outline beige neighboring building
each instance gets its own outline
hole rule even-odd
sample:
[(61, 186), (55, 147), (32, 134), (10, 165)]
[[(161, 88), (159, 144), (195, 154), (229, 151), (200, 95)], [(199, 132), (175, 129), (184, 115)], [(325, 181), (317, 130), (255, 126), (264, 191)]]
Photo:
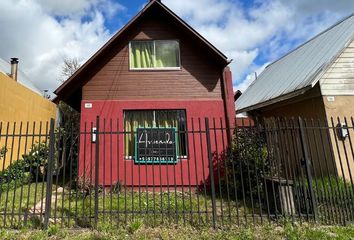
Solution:
[[(300, 46), (268, 66), (249, 87), (236, 102), (237, 113), (246, 113), (250, 116), (263, 118), (272, 117), (296, 117), (322, 119), (324, 123), (338, 128), (329, 130), (323, 136), (318, 132), (312, 135), (318, 138), (328, 136), (328, 142), (317, 139), (310, 139), (310, 149), (313, 153), (312, 160), (314, 161), (315, 171), (319, 175), (318, 164), (325, 165), (326, 160), (335, 163), (333, 168), (329, 167), (331, 171), (347, 179), (354, 178), (354, 161), (353, 157), (354, 139), (354, 133), (352, 117), (354, 117), (354, 13), (352, 15), (337, 23)], [(348, 126), (348, 135), (343, 139), (340, 130), (347, 130), (344, 128), (339, 128), (340, 124)], [(313, 154), (316, 150), (319, 154)]]

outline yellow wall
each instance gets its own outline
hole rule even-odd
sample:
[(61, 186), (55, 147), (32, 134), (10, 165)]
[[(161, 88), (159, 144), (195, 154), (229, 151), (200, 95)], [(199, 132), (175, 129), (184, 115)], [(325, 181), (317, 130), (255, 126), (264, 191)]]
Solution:
[[(23, 135), (27, 132), (30, 134), (37, 134), (41, 133), (43, 134), (48, 131), (50, 119), (56, 117), (56, 105), (50, 101), (44, 98), (31, 90), (16, 82), (5, 74), (0, 73), (0, 149), (6, 145), (7, 152), (5, 159), (0, 159), (0, 170), (6, 168), (10, 163), (20, 159), (22, 155), (30, 150), (32, 143), (46, 140), (46, 136), (28, 137), (26, 142), (25, 136), (19, 137), (15, 135), (20, 133)], [(3, 135), (11, 135), (7, 137)], [(15, 136), (12, 136), (14, 132)]]

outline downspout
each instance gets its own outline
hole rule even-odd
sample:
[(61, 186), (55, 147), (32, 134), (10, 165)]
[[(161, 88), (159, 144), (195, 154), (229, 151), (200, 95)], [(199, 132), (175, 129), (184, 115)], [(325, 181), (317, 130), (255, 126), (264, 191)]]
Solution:
[[(233, 91), (231, 91), (231, 93), (228, 90), (228, 86), (230, 83), (227, 81), (231, 81), (231, 86), (232, 88), (232, 80), (230, 68), (229, 67), (225, 67), (222, 73), (222, 77), (221, 84), (222, 94), (224, 109), (225, 117), (225, 121), (227, 133), (227, 142), (229, 146), (231, 146), (232, 140), (232, 125), (231, 120), (232, 116), (230, 116), (230, 114), (228, 106), (229, 101), (231, 101), (229, 98), (231, 94), (232, 92), (232, 102), (233, 100)], [(231, 79), (228, 79), (229, 76), (231, 78)], [(230, 75), (228, 76), (225, 75), (228, 74)], [(235, 108), (233, 105), (233, 109)]]

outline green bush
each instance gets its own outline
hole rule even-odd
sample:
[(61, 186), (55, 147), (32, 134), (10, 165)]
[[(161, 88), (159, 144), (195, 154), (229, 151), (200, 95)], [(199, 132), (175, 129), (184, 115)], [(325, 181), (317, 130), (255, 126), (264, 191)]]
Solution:
[(7, 189), (13, 189), (22, 185), (30, 183), (32, 177), (30, 173), (26, 171), (27, 167), (26, 163), (22, 160), (18, 160), (13, 163), (7, 168), (4, 171), (0, 172), (0, 187), (1, 191), (3, 191)]
[[(30, 183), (34, 179), (38, 180), (44, 178), (47, 166), (47, 159), (49, 151), (48, 146), (44, 143), (36, 143), (32, 148), (28, 154), (24, 154), (22, 159), (17, 160), (13, 162), (13, 163), (0, 173), (0, 188), (2, 191)], [(4, 150), (1, 152), (5, 152)]]
[(231, 150), (231, 154), (225, 157), (227, 171), (222, 181), (224, 185), (228, 185), (230, 193), (234, 195), (236, 190), (239, 198), (250, 198), (248, 197), (258, 198), (258, 194), (261, 194), (263, 190), (264, 177), (270, 176), (268, 175), (275, 172), (270, 163), (270, 158), (268, 150), (266, 146), (265, 136), (255, 127), (245, 127), (235, 130), (237, 131), (233, 140), (233, 145)]
[(4, 171), (0, 172), (0, 182), (1, 184), (6, 181), (16, 180), (18, 179), (22, 179), (27, 168), (25, 161), (21, 160), (18, 160), (13, 163), (7, 168)]
[(43, 141), (42, 143), (38, 143), (34, 145), (28, 154), (23, 155), (23, 160), (25, 164), (26, 168), (26, 172), (28, 171), (31, 173), (33, 178), (38, 179), (42, 179), (45, 177), (47, 168), (47, 161), (49, 154), (49, 149), (47, 145)]
[(23, 172), (23, 177), (18, 179), (5, 181), (0, 184), (0, 188), (1, 192), (2, 192), (15, 189), (22, 186), (27, 184), (31, 182), (32, 178), (31, 174), (27, 172), (25, 172), (24, 174)]

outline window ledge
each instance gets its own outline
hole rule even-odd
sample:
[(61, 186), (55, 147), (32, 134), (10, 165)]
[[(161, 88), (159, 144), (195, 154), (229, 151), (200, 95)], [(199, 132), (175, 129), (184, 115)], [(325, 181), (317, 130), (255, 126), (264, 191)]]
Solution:
[(167, 67), (165, 68), (131, 68), (128, 70), (133, 71), (178, 71), (183, 69), (180, 67)]

